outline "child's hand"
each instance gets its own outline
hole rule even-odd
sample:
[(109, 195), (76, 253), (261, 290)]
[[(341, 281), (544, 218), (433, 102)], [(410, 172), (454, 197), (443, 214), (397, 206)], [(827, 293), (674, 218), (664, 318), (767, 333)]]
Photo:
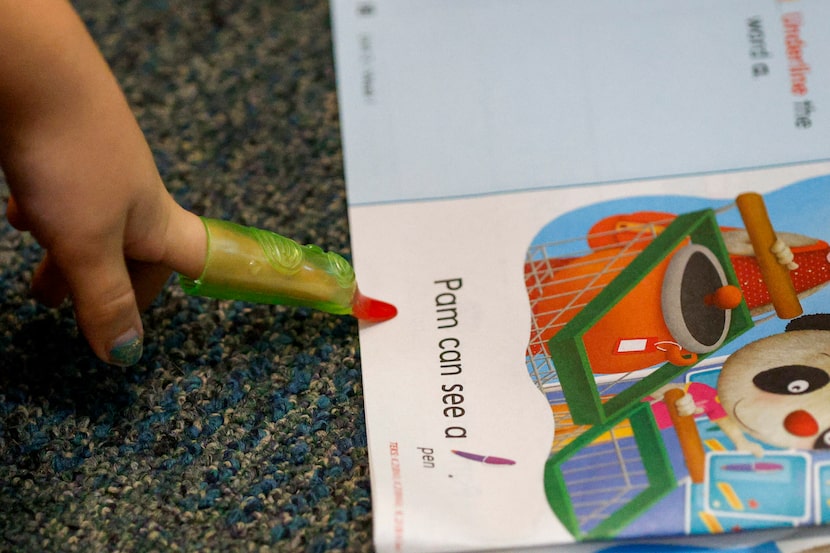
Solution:
[(135, 363), (141, 355), (143, 330), (138, 308), (149, 305), (173, 269), (198, 278), (205, 255), (205, 232), (198, 218), (179, 207), (165, 190), (147, 144), (110, 70), (68, 3), (38, 0), (23, 2), (0, 0), (0, 161), (12, 194), (6, 212), (11, 225), (31, 232), (47, 253), (31, 284), (36, 298), (51, 306), (71, 295), (79, 326), (97, 355), (107, 362), (124, 365)]

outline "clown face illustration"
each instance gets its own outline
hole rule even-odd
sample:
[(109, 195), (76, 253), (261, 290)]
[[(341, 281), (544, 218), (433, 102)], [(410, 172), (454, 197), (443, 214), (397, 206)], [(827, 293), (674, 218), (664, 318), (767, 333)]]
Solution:
[(729, 357), (724, 364), (718, 383), (718, 397), (729, 418), (745, 433), (771, 445), (805, 450), (830, 448), (830, 323), (828, 315), (808, 315), (791, 322), (786, 332), (761, 339), (746, 346)]

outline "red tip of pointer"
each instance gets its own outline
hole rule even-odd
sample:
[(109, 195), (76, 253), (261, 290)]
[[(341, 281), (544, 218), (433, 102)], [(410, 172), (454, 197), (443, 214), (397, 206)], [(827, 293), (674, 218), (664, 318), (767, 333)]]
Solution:
[(397, 308), (391, 304), (362, 295), (357, 289), (353, 298), (352, 309), (352, 313), (357, 319), (369, 322), (381, 322), (391, 319), (397, 315)]

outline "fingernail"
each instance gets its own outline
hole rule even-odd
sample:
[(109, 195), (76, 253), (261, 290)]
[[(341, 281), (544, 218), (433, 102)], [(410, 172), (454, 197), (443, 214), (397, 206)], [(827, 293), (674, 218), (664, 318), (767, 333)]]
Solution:
[(141, 336), (135, 329), (131, 329), (117, 338), (109, 352), (109, 362), (112, 364), (125, 367), (137, 363), (142, 354), (143, 348), (143, 341)]

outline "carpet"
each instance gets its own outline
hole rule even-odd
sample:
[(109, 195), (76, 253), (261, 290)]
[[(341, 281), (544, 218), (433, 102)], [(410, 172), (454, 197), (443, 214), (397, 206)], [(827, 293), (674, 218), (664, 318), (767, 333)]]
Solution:
[[(0, 222), (0, 551), (371, 551), (371, 503), (356, 321), (310, 310), (187, 297), (172, 280), (144, 316), (145, 350), (139, 364), (125, 369), (100, 363), (79, 335), (69, 306), (47, 310), (29, 298), (28, 283), (42, 252), (30, 236), (14, 231), (3, 218)], [(328, 5), (325, 1), (189, 0), (76, 0), (74, 4), (111, 64), (146, 135), (166, 185), (182, 205), (199, 214), (264, 228), (350, 256), (349, 240)]]

